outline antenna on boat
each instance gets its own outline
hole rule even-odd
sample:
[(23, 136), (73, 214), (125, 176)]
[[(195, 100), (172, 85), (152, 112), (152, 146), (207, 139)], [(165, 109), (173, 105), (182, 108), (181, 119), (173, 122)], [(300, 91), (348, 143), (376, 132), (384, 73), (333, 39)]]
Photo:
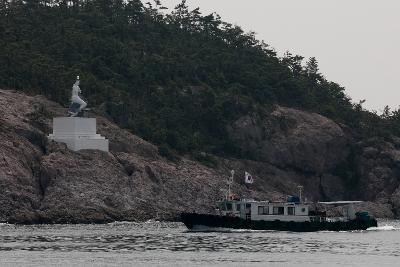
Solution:
[(228, 179), (227, 181), (228, 189), (227, 195), (226, 197), (227, 201), (230, 197), (231, 195), (231, 186), (233, 183), (235, 171), (233, 170), (231, 170), (231, 175)]
[(297, 187), (299, 191), (299, 195), (300, 203), (302, 202), (302, 192), (304, 187), (300, 185), (298, 186)]

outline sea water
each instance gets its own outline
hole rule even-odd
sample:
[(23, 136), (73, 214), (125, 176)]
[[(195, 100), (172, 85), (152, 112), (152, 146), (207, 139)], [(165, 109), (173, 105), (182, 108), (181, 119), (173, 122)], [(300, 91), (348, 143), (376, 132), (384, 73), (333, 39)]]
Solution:
[(0, 266), (174, 266), (330, 266), (400, 266), (400, 221), (392, 221), (380, 220), (378, 228), (371, 228), (365, 231), (341, 232), (328, 232), (298, 233), (292, 232), (239, 230), (229, 231), (188, 231), (183, 224), (158, 222), (137, 223), (121, 222), (99, 225), (36, 225), (28, 226), (0, 224)]

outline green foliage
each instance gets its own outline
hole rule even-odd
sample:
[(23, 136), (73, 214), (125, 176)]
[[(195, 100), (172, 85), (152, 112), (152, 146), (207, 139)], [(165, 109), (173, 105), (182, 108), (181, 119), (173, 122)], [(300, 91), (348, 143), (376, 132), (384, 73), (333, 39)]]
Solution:
[(173, 161), (177, 161), (178, 159), (178, 158), (174, 153), (167, 145), (163, 144), (159, 146), (159, 154), (164, 157), (168, 159), (169, 160)]
[(340, 85), (326, 80), (319, 72), (317, 60), (311, 57), (303, 67), (303, 57), (286, 53), (282, 59), (263, 42), (258, 41), (253, 33), (245, 33), (241, 28), (222, 21), (217, 14), (202, 15), (198, 9), (190, 10), (184, 0), (169, 14), (163, 14), (164, 8), (159, 0), (144, 4), (138, 0), (106, 0), (76, 1), (32, 0), (27, 1), (14, 0), (0, 2), (0, 86), (17, 89), (32, 94), (39, 93), (66, 105), (69, 99), (70, 88), (76, 75), (81, 75), (81, 86), (92, 107), (102, 105), (110, 116), (120, 125), (159, 145), (163, 154), (168, 158), (172, 150), (181, 153), (192, 153), (197, 151), (240, 157), (242, 153), (229, 138), (226, 126), (241, 116), (251, 113), (263, 113), (278, 104), (316, 112), (348, 125), (362, 136), (368, 136), (372, 134), (386, 135), (390, 133), (400, 134), (400, 111), (389, 112), (382, 117), (364, 110), (361, 104), (353, 104)]
[(203, 152), (197, 152), (193, 153), (193, 158), (198, 161), (202, 163), (207, 166), (212, 167), (216, 167), (218, 163), (215, 158), (211, 155)]

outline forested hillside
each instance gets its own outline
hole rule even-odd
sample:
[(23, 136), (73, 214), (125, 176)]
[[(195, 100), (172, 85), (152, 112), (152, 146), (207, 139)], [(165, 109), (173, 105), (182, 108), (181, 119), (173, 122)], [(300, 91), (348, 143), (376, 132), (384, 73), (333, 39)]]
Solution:
[(180, 153), (196, 153), (202, 151), (222, 155), (245, 157), (241, 150), (228, 136), (227, 126), (243, 115), (258, 117), (266, 116), (275, 104), (316, 112), (350, 127), (360, 139), (373, 136), (385, 137), (400, 134), (400, 112), (386, 109), (382, 115), (363, 110), (362, 103), (353, 103), (340, 85), (326, 80), (320, 72), (315, 58), (305, 60), (300, 56), (287, 53), (282, 59), (265, 43), (256, 39), (254, 33), (246, 33), (239, 27), (222, 21), (217, 14), (203, 15), (199, 9), (189, 10), (184, 1), (172, 11), (166, 10), (159, 1), (145, 4), (138, 0), (99, 0), (77, 1), (5, 0), (0, 3), (0, 87), (20, 90), (30, 94), (41, 94), (64, 105), (68, 104), (71, 86), (77, 74), (82, 78), (81, 87), (89, 105), (103, 111), (119, 125), (160, 146), (161, 152), (167, 155), (174, 151)]

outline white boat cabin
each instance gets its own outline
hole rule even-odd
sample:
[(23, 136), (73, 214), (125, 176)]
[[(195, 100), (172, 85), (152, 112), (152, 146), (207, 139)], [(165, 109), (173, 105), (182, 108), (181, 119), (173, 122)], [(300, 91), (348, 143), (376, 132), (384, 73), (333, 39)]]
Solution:
[[(317, 219), (315, 215), (311, 216), (310, 215), (309, 205), (305, 203), (287, 202), (272, 202), (266, 201), (244, 200), (224, 200), (218, 203), (218, 208), (221, 215), (226, 216), (240, 217), (244, 219), (258, 221), (256, 220), (272, 221), (276, 220), (285, 221), (296, 221), (301, 222), (315, 220)], [(322, 220), (324, 218), (318, 215), (318, 220)]]
[[(287, 202), (258, 201), (250, 199), (228, 199), (218, 202), (218, 210), (221, 216), (228, 216), (239, 217), (243, 219), (258, 221), (258, 220), (271, 221), (279, 220), (280, 221), (292, 221), (296, 222), (315, 221), (346, 221), (356, 219), (356, 213), (353, 204), (361, 203), (363, 201), (346, 201), (324, 202), (318, 202), (317, 204), (328, 206), (342, 206), (343, 208), (342, 212), (344, 216), (342, 217), (338, 217), (326, 218), (326, 211), (319, 211), (315, 209), (315, 205), (310, 205), (310, 203), (301, 203), (298, 197), (289, 197)], [(314, 206), (311, 210), (310, 206)]]

